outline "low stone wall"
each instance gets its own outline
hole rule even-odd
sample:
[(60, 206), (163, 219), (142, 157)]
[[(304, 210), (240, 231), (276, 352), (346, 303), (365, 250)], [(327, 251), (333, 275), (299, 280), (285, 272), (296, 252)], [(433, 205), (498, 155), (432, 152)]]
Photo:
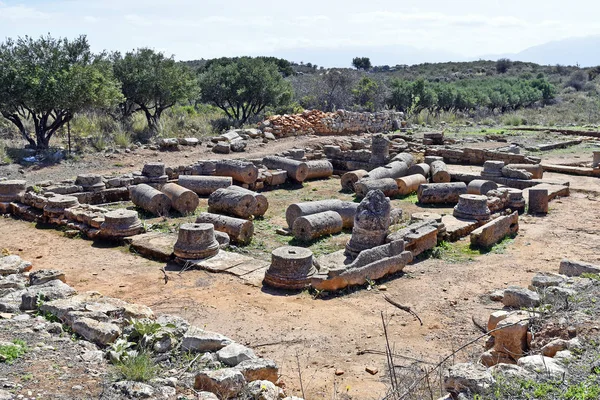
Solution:
[(505, 164), (539, 164), (542, 160), (537, 157), (517, 154), (500, 152), (491, 150), (470, 148), (428, 148), (425, 153), (426, 156), (438, 156), (443, 157), (446, 163), (462, 164), (483, 165), (485, 161), (504, 161)]
[(318, 110), (307, 110), (300, 114), (288, 115), (277, 115), (269, 118), (258, 125), (259, 129), (266, 133), (271, 133), (277, 137), (318, 134), (346, 134), (372, 132), (387, 132), (399, 128), (403, 115), (401, 112), (389, 111), (385, 111), (373, 113), (367, 113), (353, 112), (342, 110), (330, 113), (326, 113)]

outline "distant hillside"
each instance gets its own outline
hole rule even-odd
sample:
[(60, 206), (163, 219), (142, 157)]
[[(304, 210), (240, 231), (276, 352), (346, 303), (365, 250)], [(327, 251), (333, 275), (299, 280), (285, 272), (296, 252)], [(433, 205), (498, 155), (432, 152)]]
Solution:
[(580, 37), (551, 42), (529, 48), (513, 56), (515, 60), (535, 62), (539, 64), (552, 65), (558, 64), (567, 65), (575, 65), (579, 64), (582, 67), (587, 67), (600, 65), (600, 53), (597, 48), (600, 48), (600, 35), (593, 36)]

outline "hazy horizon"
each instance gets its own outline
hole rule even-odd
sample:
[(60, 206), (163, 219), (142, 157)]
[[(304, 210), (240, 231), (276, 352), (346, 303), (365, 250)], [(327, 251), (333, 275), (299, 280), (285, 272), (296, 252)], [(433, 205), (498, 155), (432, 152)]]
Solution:
[[(150, 47), (181, 60), (206, 59), (225, 56), (255, 55), (270, 55), (328, 66), (350, 66), (350, 56), (369, 56), (374, 65), (448, 61), (465, 61), (498, 56), (515, 55), (532, 47), (569, 38), (600, 35), (600, 24), (596, 24), (595, 17), (600, 10), (600, 3), (589, 4), (583, 1), (572, 1), (567, 8), (562, 2), (536, 0), (525, 2), (513, 0), (484, 2), (468, 1), (447, 2), (436, 0), (394, 2), (377, 0), (366, 2), (356, 0), (321, 2), (306, 0), (299, 7), (259, 0), (251, 3), (233, 0), (224, 5), (214, 0), (195, 2), (188, 0), (159, 1), (73, 0), (0, 0), (0, 35), (2, 39), (27, 35), (35, 37), (49, 33), (54, 36), (71, 37), (85, 33), (93, 50), (127, 51), (140, 47)], [(568, 48), (560, 56), (569, 57)], [(577, 58), (569, 63), (581, 62)]]

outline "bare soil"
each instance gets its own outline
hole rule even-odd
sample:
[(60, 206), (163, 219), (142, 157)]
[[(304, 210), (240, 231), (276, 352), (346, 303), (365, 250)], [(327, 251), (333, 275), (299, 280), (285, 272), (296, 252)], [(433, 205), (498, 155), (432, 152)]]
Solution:
[[(398, 354), (432, 362), (436, 362), (479, 333), (470, 318), (485, 320), (490, 313), (502, 305), (488, 301), (486, 293), (511, 285), (526, 286), (537, 271), (557, 271), (561, 258), (572, 258), (594, 263), (600, 262), (600, 245), (597, 240), (600, 215), (598, 183), (597, 179), (557, 175), (556, 178), (577, 182), (570, 197), (551, 202), (549, 215), (539, 218), (525, 216), (521, 218), (519, 235), (500, 251), (473, 255), (459, 262), (430, 258), (407, 266), (402, 274), (391, 277), (383, 283), (387, 290), (355, 290), (341, 296), (316, 299), (309, 293), (281, 293), (246, 285), (233, 276), (191, 270), (180, 274), (175, 267), (167, 266), (169, 281), (166, 285), (160, 268), (164, 266), (131, 253), (125, 248), (96, 244), (86, 240), (67, 238), (59, 231), (8, 218), (0, 219), (0, 247), (33, 262), (35, 268), (57, 268), (65, 271), (68, 283), (80, 291), (92, 290), (149, 306), (157, 313), (178, 314), (193, 323), (224, 334), (252, 347), (261, 355), (277, 361), (288, 393), (301, 396), (300, 375), (307, 399), (330, 399), (345, 393), (356, 399), (379, 399), (386, 391), (385, 356), (363, 352), (367, 350), (383, 351), (385, 344), (382, 328), (382, 315), (389, 323), (390, 340)], [(174, 153), (156, 153), (147, 151), (110, 158), (99, 155), (87, 156), (74, 167), (66, 163), (38, 170), (28, 169), (24, 175), (31, 181), (61, 177), (72, 177), (83, 170), (102, 173), (140, 169), (144, 162), (161, 160), (168, 165), (188, 164), (195, 159), (213, 157), (204, 148)], [(268, 224), (284, 226), (284, 206), (289, 201), (323, 195), (338, 195), (334, 180), (310, 183), (293, 191), (266, 191), (272, 206), (267, 218)], [(335, 140), (331, 138), (289, 138), (241, 155), (255, 157), (294, 147), (304, 147), (312, 141), (321, 142)], [(391, 306), (383, 298), (383, 293), (416, 311), (423, 321), (423, 327), (412, 316)], [(251, 250), (268, 255), (271, 248), (282, 243), (263, 238), (264, 247)], [(416, 211), (416, 206), (408, 201), (395, 200), (395, 205), (403, 207), (406, 213)], [(374, 376), (364, 370), (368, 366), (379, 370)], [(340, 377), (334, 374), (336, 368), (345, 371)], [(117, 161), (128, 166), (113, 167)], [(410, 361), (398, 358), (400, 364)]]

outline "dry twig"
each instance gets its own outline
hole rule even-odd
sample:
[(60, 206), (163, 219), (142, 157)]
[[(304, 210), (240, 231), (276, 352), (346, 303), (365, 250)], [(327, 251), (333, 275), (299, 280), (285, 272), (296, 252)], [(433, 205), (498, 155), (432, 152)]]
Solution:
[(419, 316), (413, 311), (410, 307), (402, 305), (391, 299), (388, 296), (384, 295), (384, 299), (389, 303), (402, 310), (409, 313), (415, 317), (416, 318), (417, 318), (420, 323), (422, 327), (423, 323)]

